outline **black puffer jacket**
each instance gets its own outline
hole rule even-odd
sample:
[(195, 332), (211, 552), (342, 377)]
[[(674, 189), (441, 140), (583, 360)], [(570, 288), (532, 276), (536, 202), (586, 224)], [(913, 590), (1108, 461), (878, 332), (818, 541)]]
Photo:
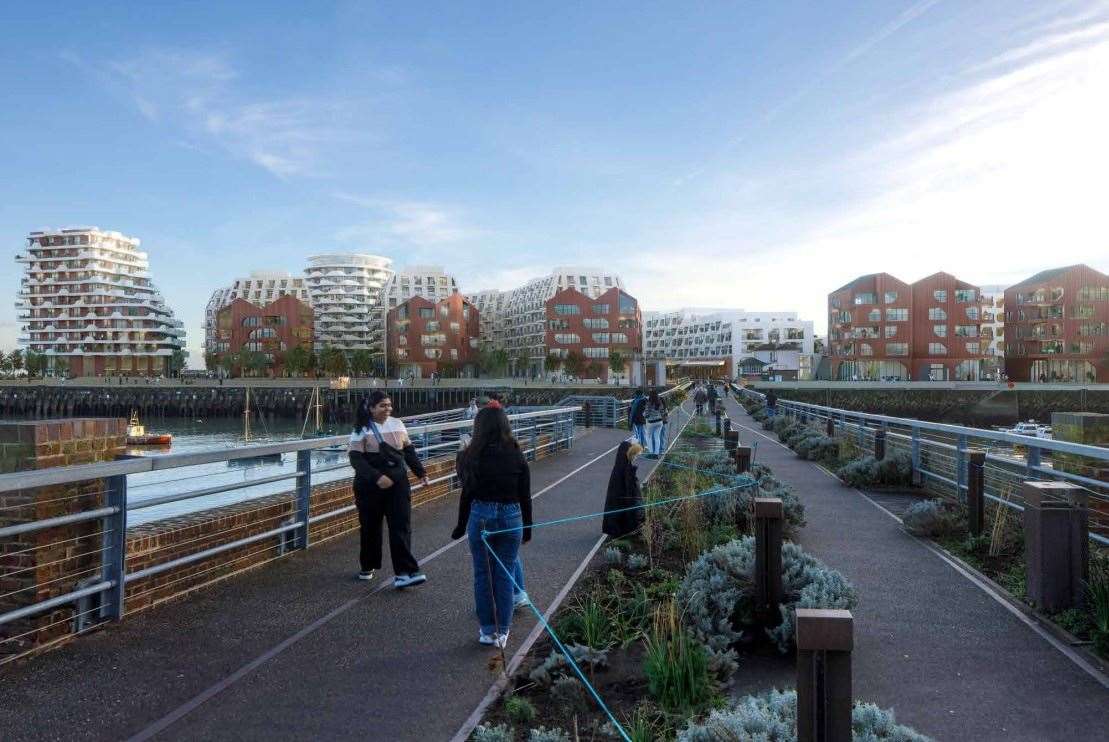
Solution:
[(507, 504), (516, 503), (520, 505), (524, 528), (523, 542), (531, 541), (532, 505), (530, 487), (530, 469), (518, 445), (487, 446), (477, 461), (469, 460), (462, 451), (457, 458), (458, 473), (462, 488), (460, 499), (458, 520), (452, 537), (461, 538), (469, 520), (471, 505), (474, 500)]

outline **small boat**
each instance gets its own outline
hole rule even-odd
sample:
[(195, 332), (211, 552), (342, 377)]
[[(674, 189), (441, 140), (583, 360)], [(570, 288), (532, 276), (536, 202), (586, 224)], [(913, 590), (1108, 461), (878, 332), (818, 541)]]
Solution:
[(1018, 422), (1014, 427), (1007, 429), (1002, 429), (1001, 432), (1047, 439), (1052, 439), (1052, 430), (1051, 426), (1038, 424), (1035, 420), (1030, 420), (1026, 422)]
[(137, 411), (133, 411), (128, 425), (126, 439), (127, 445), (134, 446), (153, 446), (170, 445), (172, 442), (172, 435), (167, 433), (163, 434), (146, 433), (144, 427), (139, 421)]

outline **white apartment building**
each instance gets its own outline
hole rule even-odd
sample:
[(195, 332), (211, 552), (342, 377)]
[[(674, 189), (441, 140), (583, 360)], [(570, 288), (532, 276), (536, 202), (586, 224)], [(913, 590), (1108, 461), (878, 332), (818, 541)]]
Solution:
[(979, 286), (982, 310), (980, 332), (983, 342), (983, 350), (987, 355), (984, 373), (989, 374), (1004, 372), (1005, 364), (1005, 318), (1004, 299), (1005, 285)]
[(381, 308), (382, 290), (393, 273), (390, 258), (366, 254), (344, 253), (328, 253), (309, 257), (309, 264), (305, 270), (305, 281), (314, 312), (315, 349), (330, 347), (348, 350), (379, 350), (383, 348), (384, 318)]
[[(624, 284), (618, 275), (589, 267), (563, 266), (554, 268), (548, 275), (528, 281), (523, 286), (507, 291), (484, 290), (466, 298), (478, 308), (481, 318), (483, 342), (508, 351), (514, 371), (541, 375), (547, 350), (545, 340), (546, 325), (545, 304), (561, 289), (574, 288), (593, 299), (614, 287), (624, 290)], [(484, 334), (489, 327), (494, 334), (489, 338)], [(521, 369), (526, 357), (527, 369)]]
[(183, 347), (185, 334), (182, 322), (176, 319), (149, 277), (148, 254), (139, 250), (140, 241), (115, 231), (105, 231), (93, 226), (58, 230), (32, 231), (27, 236), (27, 254), (16, 255), (16, 261), (25, 265), (16, 308), (25, 330), (19, 342), (27, 351), (45, 354), (50, 372), (60, 372), (62, 358), (71, 375), (86, 376), (118, 373), (152, 375), (165, 374), (172, 354)]
[(812, 321), (800, 320), (795, 312), (748, 312), (741, 309), (699, 309), (692, 308), (669, 312), (644, 312), (644, 357), (649, 361), (664, 361), (669, 365), (687, 370), (702, 369), (705, 375), (727, 375), (734, 378), (743, 370), (750, 374), (754, 368), (784, 378), (812, 378), (814, 334)]
[(305, 278), (295, 277), (287, 272), (273, 271), (253, 271), (248, 278), (237, 279), (229, 286), (214, 291), (206, 306), (205, 315), (205, 353), (216, 352), (218, 312), (237, 299), (242, 299), (260, 307), (289, 294), (311, 307), (311, 300)]
[(457, 282), (454, 276), (445, 272), (443, 266), (409, 266), (393, 274), (382, 289), (382, 308), (386, 312), (415, 296), (419, 296), (433, 302), (446, 298), (459, 291)]

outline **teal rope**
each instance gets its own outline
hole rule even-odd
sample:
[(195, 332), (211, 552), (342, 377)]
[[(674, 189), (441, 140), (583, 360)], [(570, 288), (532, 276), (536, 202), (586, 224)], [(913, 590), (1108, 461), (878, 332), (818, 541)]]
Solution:
[[(539, 610), (529, 601), (528, 606), (535, 614), (539, 622), (552, 639), (565, 658), (603, 711), (626, 742), (632, 742), (631, 738), (577, 664), (565, 646)], [(505, 531), (488, 532), (484, 530), (481, 535), (487, 553), (493, 556), (516, 590), (522, 590), (513, 577), (512, 570), (508, 569), (488, 543), (487, 536)]]

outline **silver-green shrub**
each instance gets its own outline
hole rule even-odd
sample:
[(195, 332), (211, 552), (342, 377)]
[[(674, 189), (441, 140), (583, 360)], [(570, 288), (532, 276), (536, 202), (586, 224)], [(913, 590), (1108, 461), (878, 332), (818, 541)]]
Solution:
[(515, 732), (513, 728), (505, 725), (492, 726), (483, 724), (476, 727), (472, 733), (470, 738), (471, 742), (514, 742), (515, 738)]
[(940, 500), (928, 500), (914, 503), (902, 517), (902, 521), (907, 530), (915, 535), (934, 538), (950, 535), (959, 531), (960, 527), (957, 516), (949, 511)]
[[(559, 677), (573, 676), (573, 670), (563, 654), (556, 649), (551, 651), (547, 658), (529, 674), (529, 679), (541, 688), (550, 687)], [(580, 668), (589, 668), (593, 670), (602, 670), (608, 668), (608, 649), (598, 650), (588, 646), (577, 644), (571, 644), (566, 647), (575, 664)]]
[(649, 563), (649, 559), (645, 554), (634, 553), (628, 555), (626, 562), (627, 567), (629, 570), (637, 572), (646, 569)]
[(528, 742), (572, 742), (569, 734), (563, 730), (556, 728), (548, 729), (543, 726), (530, 730), (528, 736)]
[(624, 558), (623, 552), (619, 548), (609, 547), (605, 549), (604, 558), (607, 565), (614, 566), (619, 566), (623, 564)]

